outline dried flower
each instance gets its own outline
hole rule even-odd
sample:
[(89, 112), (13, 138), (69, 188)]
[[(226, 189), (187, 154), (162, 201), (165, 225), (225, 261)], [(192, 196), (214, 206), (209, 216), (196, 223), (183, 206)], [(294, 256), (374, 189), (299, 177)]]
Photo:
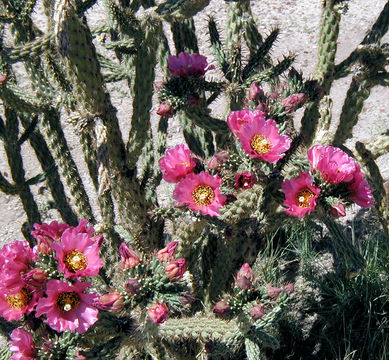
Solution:
[(130, 294), (134, 295), (138, 293), (141, 287), (141, 286), (140, 282), (137, 279), (133, 278), (129, 278), (125, 283), (125, 290)]
[(176, 241), (172, 241), (174, 242), (169, 242), (166, 247), (162, 249), (157, 252), (156, 257), (159, 261), (165, 262), (170, 260), (175, 257), (174, 256), (175, 251), (178, 245), (178, 242)]

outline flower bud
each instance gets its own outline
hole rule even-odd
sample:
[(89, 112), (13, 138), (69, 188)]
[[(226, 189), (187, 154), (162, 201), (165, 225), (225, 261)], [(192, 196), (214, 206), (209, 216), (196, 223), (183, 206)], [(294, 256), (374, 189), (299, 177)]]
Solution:
[(172, 241), (174, 242), (169, 242), (166, 247), (158, 251), (156, 257), (159, 261), (164, 262), (168, 261), (172, 258), (174, 258), (174, 254), (176, 249), (178, 245), (178, 242), (176, 241)]
[(255, 320), (257, 320), (261, 318), (264, 314), (264, 308), (259, 304), (255, 304), (251, 309), (249, 313), (251, 317)]
[(216, 303), (213, 308), (213, 313), (214, 313), (219, 316), (224, 317), (230, 313), (231, 311), (231, 310), (230, 306), (223, 300)]
[(47, 279), (47, 275), (45, 271), (44, 270), (39, 268), (35, 268), (21, 275), (22, 279), (26, 284), (35, 288), (42, 288), (45, 284)]
[(290, 284), (286, 284), (283, 288), (284, 291), (288, 293), (294, 293), (295, 283), (288, 283)]
[(138, 255), (127, 245), (123, 242), (120, 246), (119, 251), (121, 258), (122, 264), (122, 268), (127, 270), (131, 268), (135, 267), (140, 263), (140, 259)]
[(187, 267), (187, 263), (185, 259), (184, 258), (180, 258), (170, 262), (165, 268), (165, 273), (167, 277), (171, 280), (177, 280), (181, 278), (185, 272)]
[(218, 152), (209, 160), (207, 165), (210, 170), (218, 170), (224, 163), (228, 161), (229, 157), (228, 152), (226, 151), (221, 151), (219, 152)]
[(4, 85), (6, 83), (8, 78), (6, 74), (0, 74), (0, 86)]
[(150, 318), (153, 323), (162, 323), (166, 321), (168, 310), (169, 310), (166, 304), (157, 302), (149, 307), (148, 312), (148, 314)]
[(254, 274), (249, 264), (245, 263), (237, 273), (236, 282), (239, 288), (243, 290), (247, 290), (250, 289), (254, 280)]
[(178, 299), (181, 304), (185, 306), (185, 305), (189, 305), (193, 303), (196, 299), (195, 297), (188, 293), (182, 293), (180, 297)]
[(116, 292), (112, 292), (102, 295), (94, 304), (95, 307), (101, 310), (120, 310), (124, 305), (124, 301), (123, 296), (119, 293), (115, 291)]
[(252, 173), (247, 171), (243, 171), (243, 172), (237, 174), (235, 180), (235, 187), (236, 187), (240, 189), (248, 189), (253, 187), (256, 181), (256, 176)]
[(256, 110), (262, 112), (266, 115), (268, 114), (269, 110), (269, 106), (267, 102), (261, 102), (261, 104), (260, 102), (256, 108)]
[(167, 103), (161, 103), (156, 113), (162, 117), (169, 117), (173, 115), (173, 108), (171, 104)]
[(281, 288), (269, 286), (267, 288), (267, 295), (272, 299), (277, 299), (282, 290)]
[(284, 107), (286, 113), (290, 113), (293, 112), (299, 107), (308, 101), (308, 96), (304, 93), (298, 93), (296, 94), (291, 96), (287, 98), (282, 100), (281, 103)]
[(129, 278), (125, 283), (125, 290), (130, 294), (134, 295), (138, 293), (141, 287), (140, 283), (137, 279), (133, 278)]
[(333, 204), (330, 210), (330, 213), (332, 217), (337, 218), (346, 216), (346, 213), (344, 205), (340, 203), (337, 203)]
[(253, 101), (261, 101), (264, 97), (264, 91), (262, 90), (257, 82), (253, 82), (250, 86), (248, 96), (248, 100)]

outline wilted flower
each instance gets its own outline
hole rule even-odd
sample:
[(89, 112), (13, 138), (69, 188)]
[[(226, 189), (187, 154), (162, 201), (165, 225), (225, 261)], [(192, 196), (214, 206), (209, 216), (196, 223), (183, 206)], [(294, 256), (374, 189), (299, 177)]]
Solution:
[(332, 205), (330, 211), (331, 216), (335, 218), (342, 217), (346, 216), (346, 213), (345, 208), (343, 204), (338, 202)]
[(168, 68), (172, 76), (178, 77), (195, 76), (197, 77), (204, 76), (207, 71), (213, 69), (215, 66), (208, 66), (207, 60), (205, 56), (198, 54), (190, 54), (186, 52), (182, 52), (175, 56), (169, 56), (168, 61)]
[(309, 214), (315, 209), (316, 205), (316, 201), (320, 193), (320, 189), (313, 184), (313, 180), (308, 172), (302, 172), (298, 178), (294, 178), (290, 180), (285, 180), (282, 185), (282, 189), (285, 194), (285, 200), (283, 203), (283, 205), (289, 208), (285, 209), (285, 213), (301, 218), (307, 214)]
[(178, 299), (181, 304), (185, 306), (186, 305), (192, 304), (196, 299), (195, 297), (188, 293), (182, 293), (180, 297)]
[(176, 241), (172, 241), (174, 242), (169, 242), (166, 247), (162, 249), (157, 252), (156, 257), (159, 261), (165, 262), (170, 260), (170, 259), (174, 258), (174, 254), (176, 249), (178, 245), (178, 242)]
[(210, 170), (218, 170), (224, 163), (228, 161), (229, 157), (228, 152), (226, 151), (221, 151), (219, 152), (218, 152), (209, 160), (207, 165)]
[(284, 107), (286, 113), (290, 113), (293, 112), (299, 107), (304, 104), (308, 101), (308, 96), (304, 93), (298, 93), (282, 100), (281, 103)]
[(189, 148), (188, 148), (186, 144), (181, 144), (174, 147), (173, 149), (166, 151), (165, 156), (159, 160), (159, 166), (162, 172), (164, 180), (171, 183), (175, 183), (178, 182), (190, 173), (192, 172), (196, 165), (196, 163)]
[(141, 286), (140, 282), (137, 279), (133, 278), (129, 278), (125, 283), (125, 290), (130, 294), (134, 295), (138, 293), (141, 287)]
[(257, 320), (261, 318), (264, 314), (264, 308), (259, 304), (255, 304), (251, 309), (249, 313), (251, 317), (255, 320)]
[(165, 273), (167, 277), (171, 280), (177, 280), (181, 278), (185, 272), (187, 267), (187, 263), (185, 259), (183, 258), (179, 258), (177, 259), (169, 262), (169, 263), (165, 268)]
[(138, 255), (126, 244), (124, 242), (120, 245), (119, 249), (119, 253), (121, 257), (122, 264), (122, 268), (126, 270), (135, 267), (140, 263), (140, 259)]
[(161, 103), (156, 113), (162, 117), (169, 117), (173, 115), (174, 111), (174, 110), (171, 104), (163, 102), (164, 103)]
[(173, 198), (178, 201), (187, 205), (191, 209), (195, 211), (201, 211), (202, 215), (219, 216), (220, 214), (218, 208), (223, 207), (226, 200), (226, 196), (221, 194), (220, 187), (222, 184), (222, 180), (218, 175), (213, 175), (203, 171), (198, 174), (191, 173), (178, 183), (173, 194)]
[(94, 306), (99, 309), (102, 310), (120, 310), (124, 305), (124, 300), (122, 295), (118, 292), (114, 291), (103, 295), (99, 297), (99, 299), (94, 302)]
[(236, 282), (239, 288), (243, 290), (247, 290), (251, 288), (255, 276), (253, 271), (248, 263), (244, 263), (238, 272), (236, 278)]
[(256, 181), (256, 177), (255, 174), (252, 173), (247, 171), (243, 171), (243, 172), (237, 174), (235, 180), (235, 187), (239, 188), (240, 189), (248, 189), (253, 187)]
[(30, 288), (42, 289), (45, 285), (47, 278), (47, 273), (43, 270), (39, 268), (35, 268), (25, 273), (21, 274), (21, 277), (24, 283)]
[(157, 302), (149, 307), (148, 312), (148, 314), (150, 318), (153, 323), (162, 323), (166, 321), (167, 315), (167, 314), (169, 310), (166, 304)]
[(32, 360), (37, 359), (37, 351), (35, 343), (33, 341), (32, 335), (27, 331), (21, 328), (17, 328), (12, 331), (10, 345), (9, 349), (13, 354), (9, 360)]

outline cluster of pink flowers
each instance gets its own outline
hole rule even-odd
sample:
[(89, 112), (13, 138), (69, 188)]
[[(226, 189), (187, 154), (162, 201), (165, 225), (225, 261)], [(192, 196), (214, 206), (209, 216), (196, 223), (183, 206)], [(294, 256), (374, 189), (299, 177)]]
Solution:
[[(180, 280), (186, 271), (187, 267), (187, 261), (183, 258), (175, 258), (175, 251), (178, 245), (177, 241), (174, 241), (167, 244), (167, 246), (157, 252), (154, 259), (159, 264), (156, 266), (163, 266), (165, 276), (172, 282)], [(131, 269), (136, 270), (141, 261), (139, 256), (126, 244), (122, 243), (119, 250), (122, 262), (122, 269), (129, 270)], [(154, 323), (162, 323), (166, 320), (169, 309), (167, 305), (163, 302), (156, 302), (149, 306), (148, 313), (150, 320)], [(125, 284), (125, 288), (128, 293), (135, 296), (141, 289), (141, 282), (135, 277), (128, 279)], [(131, 273), (136, 275), (136, 271)], [(155, 270), (152, 264), (151, 267)]]
[[(50, 224), (34, 224), (35, 230), (31, 233), (37, 239), (37, 245), (32, 250), (26, 241), (15, 241), (4, 246), (0, 251), (0, 315), (8, 321), (21, 319), (24, 314), (28, 314), (35, 310), (35, 317), (45, 316), (44, 321), (48, 323), (50, 327), (58, 332), (71, 331), (83, 333), (98, 320), (98, 310), (93, 304), (98, 298), (98, 294), (89, 294), (84, 292), (92, 283), (82, 281), (84, 276), (96, 276), (103, 265), (103, 261), (99, 256), (100, 245), (102, 240), (102, 236), (95, 236), (93, 227), (88, 226), (88, 221), (82, 220), (77, 227), (72, 227), (66, 224), (61, 224), (55, 221)], [(16, 329), (12, 334), (11, 351), (15, 353), (12, 359), (33, 358), (35, 351), (31, 335), (24, 330)], [(42, 269), (37, 265), (41, 257), (51, 257), (56, 260), (57, 269), (68, 282), (52, 278)]]
[(291, 144), (291, 140), (288, 136), (279, 134), (279, 131), (275, 121), (271, 119), (266, 119), (264, 112), (247, 110), (241, 110), (239, 111), (234, 111), (229, 114), (227, 121), (229, 127), (233, 134), (238, 137), (244, 151), (252, 158), (257, 158), (270, 163), (275, 163), (284, 157), (287, 150), (289, 150)]
[[(368, 182), (364, 178), (359, 164), (342, 150), (332, 146), (314, 146), (308, 150), (308, 158), (313, 175), (317, 172), (320, 177), (320, 181), (330, 185), (345, 184), (348, 192), (347, 198), (352, 201), (363, 207), (371, 207), (374, 203)], [(322, 191), (314, 182), (314, 177), (308, 172), (302, 172), (299, 177), (284, 181), (282, 188), (285, 194), (285, 198), (284, 205), (288, 208), (284, 211), (291, 215), (301, 218), (306, 215), (311, 213), (316, 207), (318, 198)], [(344, 206), (340, 200), (333, 204), (331, 210), (331, 214), (335, 216), (345, 216), (345, 211)]]
[(226, 200), (226, 196), (221, 194), (220, 187), (222, 184), (222, 179), (217, 175), (213, 175), (203, 171), (197, 174), (193, 172), (196, 165), (196, 162), (187, 146), (183, 144), (167, 151), (164, 157), (160, 159), (159, 164), (164, 179), (169, 182), (177, 183), (173, 194), (173, 198), (180, 203), (195, 211), (201, 211), (202, 215), (220, 216), (219, 208), (223, 207)]

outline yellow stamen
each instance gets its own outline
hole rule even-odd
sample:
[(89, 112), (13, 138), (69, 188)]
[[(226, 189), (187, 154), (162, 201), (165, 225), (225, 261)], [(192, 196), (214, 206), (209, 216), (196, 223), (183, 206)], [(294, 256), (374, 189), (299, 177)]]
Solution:
[(297, 193), (296, 198), (297, 202), (299, 207), (305, 207), (305, 208), (310, 206), (310, 199), (314, 197), (315, 195), (310, 189), (306, 188)]
[(58, 294), (56, 304), (58, 309), (62, 312), (66, 312), (70, 311), (74, 309), (78, 306), (80, 302), (80, 298), (78, 294), (74, 292), (69, 292), (65, 293), (62, 293)]
[(31, 296), (29, 292), (25, 289), (24, 288), (14, 295), (9, 296), (5, 299), (10, 306), (11, 307), (15, 309), (21, 309), (27, 305), (30, 301), (31, 300)]
[(63, 259), (63, 260), (68, 271), (75, 273), (76, 271), (83, 270), (87, 267), (87, 259), (81, 252), (76, 250), (69, 251), (71, 252), (66, 253)]
[(180, 163), (186, 167), (190, 167), (190, 163), (188, 162), (187, 162)]
[(206, 185), (197, 185), (192, 192), (192, 198), (196, 205), (203, 206), (207, 206), (213, 202), (215, 196), (213, 190), (210, 186)]
[(252, 139), (250, 144), (252, 149), (258, 154), (265, 154), (270, 151), (271, 147), (271, 144), (269, 140), (265, 137), (261, 135), (255, 135)]

